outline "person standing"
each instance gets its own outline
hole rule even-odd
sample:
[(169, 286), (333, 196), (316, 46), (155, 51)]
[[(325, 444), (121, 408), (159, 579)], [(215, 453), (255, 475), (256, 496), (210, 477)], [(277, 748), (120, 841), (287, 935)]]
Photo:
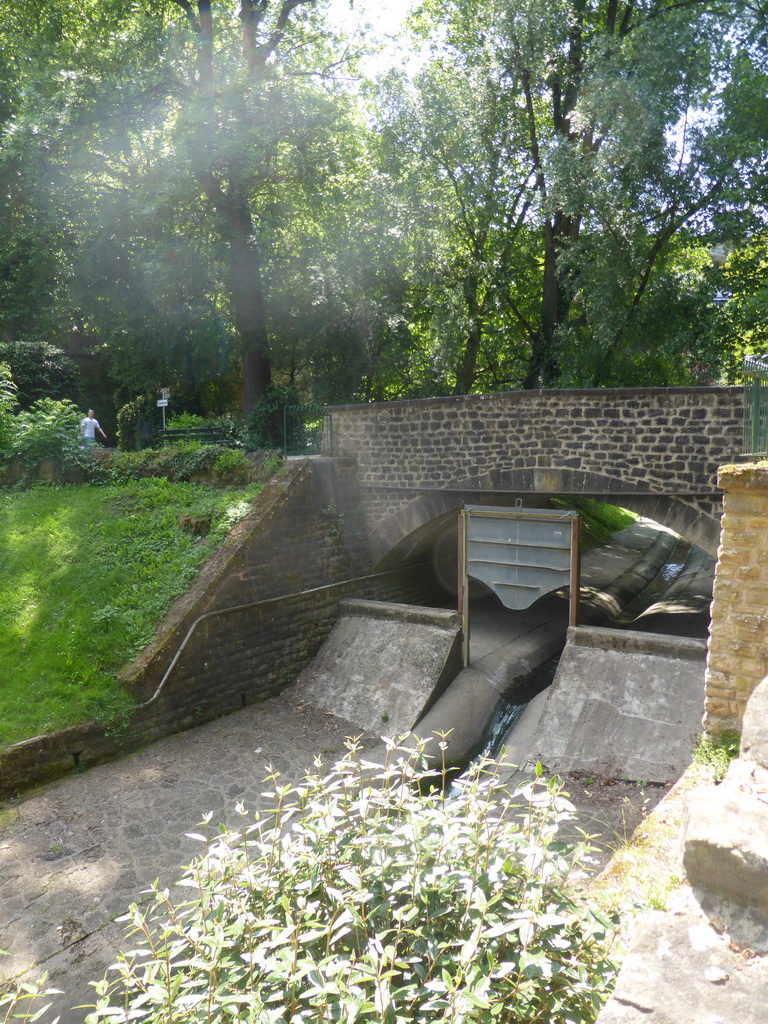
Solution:
[(83, 418), (80, 425), (85, 447), (89, 448), (93, 446), (96, 440), (95, 433), (97, 429), (105, 441), (106, 435), (95, 418), (93, 409), (89, 409), (87, 416)]

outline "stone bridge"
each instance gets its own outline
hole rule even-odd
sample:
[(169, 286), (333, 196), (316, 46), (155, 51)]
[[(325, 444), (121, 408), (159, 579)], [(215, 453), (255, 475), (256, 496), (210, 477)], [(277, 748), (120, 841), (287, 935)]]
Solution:
[(512, 504), (519, 496), (526, 505), (550, 495), (583, 495), (621, 505), (664, 524), (715, 555), (718, 543), (722, 496), (715, 483), (718, 466), (741, 459), (743, 394), (741, 387), (700, 387), (692, 388), (522, 391), (336, 407), (327, 410), (324, 442), (326, 454), (355, 457), (374, 560), (381, 559), (466, 503)]

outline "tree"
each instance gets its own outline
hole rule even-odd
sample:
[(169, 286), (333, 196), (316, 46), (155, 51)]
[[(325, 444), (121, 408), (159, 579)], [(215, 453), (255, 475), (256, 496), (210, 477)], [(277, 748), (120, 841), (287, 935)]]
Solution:
[[(248, 413), (271, 381), (270, 346), (263, 278), (270, 254), (270, 235), (277, 228), (270, 218), (279, 218), (281, 151), (292, 146), (305, 161), (318, 132), (297, 100), (300, 91), (291, 76), (308, 74), (304, 51), (311, 45), (311, 25), (297, 25), (298, 11), (312, 7), (316, 0), (241, 0), (239, 31), (235, 31), (230, 11), (223, 4), (217, 11), (209, 0), (174, 0), (185, 16), (196, 41), (195, 77), (188, 77), (179, 121), (184, 137), (183, 151), (189, 170), (215, 217), (217, 235), (227, 250), (228, 284), (234, 323), (241, 343), (244, 412)], [(321, 73), (324, 64), (309, 70)], [(326, 66), (332, 63), (325, 53)]]
[(23, 409), (27, 409), (40, 398), (75, 400), (79, 395), (81, 384), (79, 371), (76, 363), (61, 350), (44, 342), (18, 341), (0, 342), (0, 365), (7, 365), (12, 376), (16, 399)]
[(531, 199), (526, 185), (525, 152), (521, 152), (514, 93), (500, 87), (498, 65), (483, 52), (468, 60), (463, 52), (448, 60), (441, 54), (420, 73), (414, 88), (403, 75), (391, 75), (383, 93), (382, 116), (386, 124), (383, 163), (402, 194), (403, 232), (414, 237), (411, 273), (423, 304), (432, 310), (428, 345), (436, 364), (443, 363), (442, 388), (457, 393), (502, 386), (521, 377), (527, 358), (531, 318), (535, 318), (536, 244), (529, 227)]
[[(420, 119), (406, 134), (395, 117), (385, 122), (405, 142), (422, 134), (438, 178), (455, 191), (455, 214), (444, 246), (470, 251), (466, 242), (484, 238), (471, 218), (498, 205), (499, 190), (489, 204), (486, 189), (495, 162), (507, 172), (506, 195), (515, 198), (517, 216), (489, 218), (496, 244), (493, 256), (507, 262), (506, 246), (527, 260), (537, 282), (532, 296), (530, 274), (520, 282), (519, 268), (508, 262), (506, 275), (517, 310), (507, 308), (507, 318), (526, 335), (527, 364), (519, 379), (524, 386), (619, 383), (652, 310), (656, 337), (677, 294), (673, 282), (686, 262), (696, 267), (704, 236), (720, 209), (735, 203), (762, 161), (764, 129), (739, 112), (754, 108), (764, 83), (763, 56), (746, 6), (698, 0), (682, 5), (668, 0), (586, 3), (581, 0), (534, 0), (513, 6), (493, 0), (464, 0), (440, 5), (448, 13), (410, 106)], [(467, 332), (455, 369), (458, 389), (472, 384), (473, 357), (488, 321), (476, 315), (485, 293), (475, 288), (469, 264), (462, 275)], [(703, 282), (695, 304), (702, 317), (699, 331), (689, 332), (691, 366), (699, 363), (696, 344), (709, 345), (711, 322)], [(484, 115), (469, 118), (448, 99), (462, 89), (457, 83), (468, 83)], [(438, 5), (426, 2), (415, 24), (429, 36)], [(440, 105), (429, 99), (436, 82), (449, 110), (459, 109), (461, 117), (434, 116)], [(488, 283), (492, 280), (495, 263), (490, 250), (474, 258)], [(574, 374), (573, 347), (593, 349), (581, 366), (591, 377)], [(671, 344), (666, 364), (680, 355)], [(688, 238), (689, 256), (681, 255)]]
[[(728, 255), (722, 270), (722, 290), (728, 296), (723, 312), (730, 334), (734, 340), (734, 347), (739, 356), (749, 353), (762, 354), (768, 351), (768, 231), (764, 230), (756, 233)], [(732, 376), (735, 380), (740, 369), (734, 360)]]
[(64, 315), (85, 336), (96, 336), (115, 358), (115, 368), (128, 391), (166, 382), (171, 369), (190, 387), (201, 368), (209, 377), (220, 370), (230, 333), (239, 341), (232, 360), (241, 370), (244, 409), (248, 410), (269, 385), (275, 351), (267, 291), (283, 256), (281, 250), (291, 219), (311, 216), (332, 164), (337, 132), (344, 132), (346, 98), (329, 79), (333, 59), (312, 0), (243, 0), (238, 4), (165, 0), (137, 5), (124, 0), (77, 5), (56, 0), (49, 20), (36, 22), (32, 4), (22, 6), (11, 50), (42, 53), (31, 67), (31, 90), (45, 95), (45, 103), (26, 106), (22, 90), (6, 129), (20, 168), (31, 155), (37, 164), (36, 181), (24, 182), (37, 202), (32, 219), (41, 227), (45, 202), (64, 237), (42, 293), (58, 292)]

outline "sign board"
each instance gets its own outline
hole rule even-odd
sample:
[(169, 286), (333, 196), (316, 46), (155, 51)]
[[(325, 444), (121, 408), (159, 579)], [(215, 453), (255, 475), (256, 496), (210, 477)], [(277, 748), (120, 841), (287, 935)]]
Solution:
[(161, 397), (166, 400), (170, 399), (170, 387), (164, 387), (160, 389)]
[(460, 611), (463, 621), (465, 641), (465, 665), (469, 664), (469, 578), (479, 580), (497, 595), (503, 605), (512, 610), (522, 610), (531, 606), (540, 596), (570, 585), (570, 625), (577, 625), (579, 586), (579, 516), (577, 512), (545, 509), (524, 509), (519, 505), (513, 508), (489, 506), (465, 506), (461, 513), (460, 530)]
[(169, 403), (169, 399), (163, 398), (157, 400), (157, 407), (167, 407)]

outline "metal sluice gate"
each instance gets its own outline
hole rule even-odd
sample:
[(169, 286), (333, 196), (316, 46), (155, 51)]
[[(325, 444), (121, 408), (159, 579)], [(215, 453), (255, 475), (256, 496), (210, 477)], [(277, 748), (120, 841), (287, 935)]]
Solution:
[(469, 579), (475, 579), (484, 584), (511, 610), (524, 610), (545, 594), (564, 587), (570, 587), (569, 625), (578, 624), (580, 572), (580, 518), (578, 512), (542, 509), (523, 509), (519, 498), (516, 507), (465, 506), (460, 515), (459, 542), (459, 606), (464, 632), (464, 666), (469, 665), (470, 625), (469, 600)]

